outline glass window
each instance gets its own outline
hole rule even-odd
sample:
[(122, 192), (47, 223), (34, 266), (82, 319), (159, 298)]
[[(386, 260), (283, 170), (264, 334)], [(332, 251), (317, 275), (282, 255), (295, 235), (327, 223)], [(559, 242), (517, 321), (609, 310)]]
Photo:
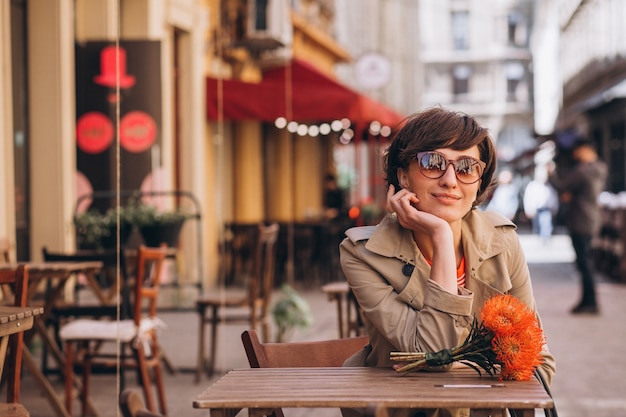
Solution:
[(508, 15), (508, 41), (509, 45), (518, 46), (522, 47), (527, 46), (527, 38), (526, 21), (525, 17), (520, 11), (514, 11)]
[(451, 15), (452, 24), (453, 46), (454, 50), (465, 50), (469, 49), (469, 15), (468, 11), (453, 11)]
[(453, 84), (453, 93), (457, 98), (461, 95), (465, 95), (469, 93), (469, 80), (471, 76), (471, 67), (468, 65), (458, 65), (453, 68), (452, 72)]
[(521, 80), (524, 78), (524, 66), (519, 62), (508, 62), (505, 67), (505, 73), (507, 81), (507, 101), (517, 101), (517, 96), (516, 92)]

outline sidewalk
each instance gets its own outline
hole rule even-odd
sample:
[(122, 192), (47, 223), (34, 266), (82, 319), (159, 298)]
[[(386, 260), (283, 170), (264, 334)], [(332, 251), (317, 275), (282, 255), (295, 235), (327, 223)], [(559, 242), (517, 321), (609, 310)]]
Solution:
[[(534, 236), (521, 234), (521, 240), (526, 252), (533, 279), (534, 290), (549, 346), (557, 360), (557, 374), (552, 384), (552, 393), (556, 402), (560, 417), (613, 417), (626, 415), (626, 380), (623, 375), (626, 370), (626, 325), (623, 318), (625, 314), (626, 286), (601, 279), (598, 288), (601, 311), (600, 316), (572, 316), (568, 311), (578, 300), (578, 276), (572, 263), (573, 253), (567, 236), (556, 234), (549, 243), (543, 243)], [(169, 414), (173, 417), (191, 416), (202, 417), (210, 415), (207, 411), (192, 409), (192, 401), (217, 378), (206, 377), (198, 384), (194, 384), (194, 374), (189, 371), (195, 368), (198, 326), (195, 312), (165, 312), (160, 315), (168, 326), (161, 336), (163, 347), (174, 364), (184, 371), (165, 376)], [(308, 300), (316, 321), (309, 329), (295, 333), (291, 340), (313, 340), (337, 337), (335, 307), (319, 289), (302, 289), (301, 294)], [(217, 364), (221, 373), (237, 367), (247, 367), (248, 363), (239, 336), (246, 326), (222, 325)], [(92, 380), (91, 395), (102, 417), (113, 417), (117, 415), (117, 397), (116, 378), (112, 375), (95, 375)], [(22, 402), (29, 410), (32, 417), (51, 417), (53, 413), (29, 374), (25, 370), (22, 385)], [(340, 417), (339, 410), (321, 410), (295, 409), (284, 412), (289, 417)], [(52, 375), (51, 379), (58, 393), (62, 395), (62, 381)], [(137, 387), (133, 375), (127, 375), (127, 387)], [(74, 415), (78, 415), (77, 401)]]

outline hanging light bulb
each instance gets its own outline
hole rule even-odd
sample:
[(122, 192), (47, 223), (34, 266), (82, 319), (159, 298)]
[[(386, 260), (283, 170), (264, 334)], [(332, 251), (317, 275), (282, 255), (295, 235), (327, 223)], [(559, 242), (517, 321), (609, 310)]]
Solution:
[(282, 117), (278, 117), (275, 121), (275, 127), (279, 128), (277, 129), (282, 129), (286, 127), (287, 126), (287, 122), (286, 118)]
[(297, 131), (298, 127), (298, 123), (294, 121), (292, 121), (287, 124), (287, 129), (290, 133), (294, 133)]
[(354, 136), (354, 131), (351, 129), (346, 129), (342, 134), (339, 139), (341, 144), (346, 144), (350, 143), (350, 142)]
[(372, 121), (370, 124), (369, 129), (369, 133), (374, 136), (379, 135), (381, 130), (381, 123), (378, 121)]
[(342, 122), (339, 120), (335, 120), (331, 122), (331, 127), (332, 131), (337, 132), (341, 131), (342, 127)]

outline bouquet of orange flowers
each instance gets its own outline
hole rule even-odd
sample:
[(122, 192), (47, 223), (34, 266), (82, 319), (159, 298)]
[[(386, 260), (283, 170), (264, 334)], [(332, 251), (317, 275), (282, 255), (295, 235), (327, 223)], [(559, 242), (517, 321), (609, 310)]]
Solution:
[(438, 352), (421, 353), (413, 352), (391, 352), (391, 360), (411, 363), (393, 366), (399, 373), (422, 369), (429, 366), (442, 366), (458, 361), (468, 365), (479, 373), (481, 368), (492, 376), (497, 374), (499, 369), (501, 380), (530, 380), (537, 366), (542, 363), (541, 351), (544, 343), (544, 335), (534, 311), (512, 295), (498, 295), (486, 301), (480, 313), (480, 322), (475, 317), (468, 335), (462, 344), (451, 349), (445, 349)]

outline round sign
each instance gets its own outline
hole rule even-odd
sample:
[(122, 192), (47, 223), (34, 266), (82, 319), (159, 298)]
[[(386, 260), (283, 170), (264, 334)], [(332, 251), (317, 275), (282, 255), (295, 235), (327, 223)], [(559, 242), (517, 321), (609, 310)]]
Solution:
[(156, 124), (150, 115), (141, 111), (132, 111), (123, 116), (120, 121), (120, 143), (123, 148), (130, 152), (139, 153), (148, 150), (156, 140), (157, 130)]
[(105, 115), (99, 112), (88, 112), (79, 117), (76, 128), (76, 135), (77, 145), (84, 153), (96, 154), (102, 152), (108, 148), (113, 141), (114, 131), (113, 125), (110, 119)]
[(380, 88), (384, 86), (389, 82), (391, 70), (391, 66), (389, 60), (381, 54), (376, 52), (370, 52), (364, 54), (357, 58), (355, 65), (355, 69), (357, 81), (361, 88), (371, 90)]

